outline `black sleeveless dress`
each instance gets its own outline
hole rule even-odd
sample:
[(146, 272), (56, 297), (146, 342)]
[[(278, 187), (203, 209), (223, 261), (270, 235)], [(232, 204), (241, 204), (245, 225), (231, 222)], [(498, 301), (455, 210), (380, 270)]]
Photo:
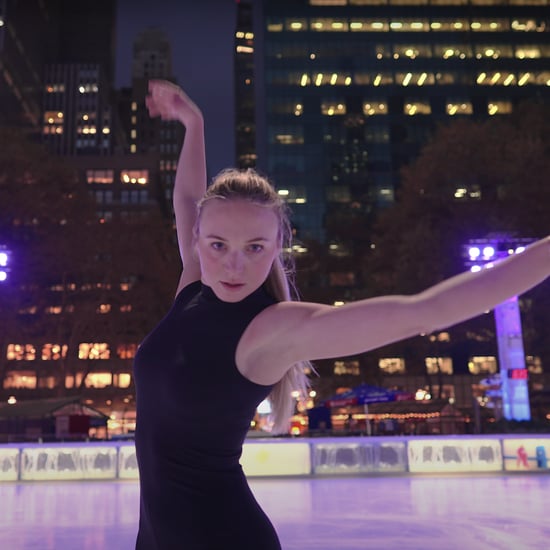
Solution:
[(135, 550), (280, 550), (281, 546), (273, 526), (253, 496), (239, 462), (243, 443), (258, 405), (271, 391), (272, 387), (255, 384), (242, 376), (237, 369), (234, 358), (237, 345), (246, 327), (256, 315), (275, 302), (262, 287), (238, 303), (230, 303), (219, 300), (211, 289), (198, 281), (187, 286), (178, 294), (170, 311), (145, 339), (137, 351), (134, 364), (137, 407), (137, 421), (135, 442), (140, 475), (140, 520)]

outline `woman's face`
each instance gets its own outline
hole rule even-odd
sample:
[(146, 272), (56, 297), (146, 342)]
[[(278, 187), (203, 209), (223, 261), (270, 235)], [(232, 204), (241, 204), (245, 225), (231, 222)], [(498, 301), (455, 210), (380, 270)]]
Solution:
[(196, 248), (201, 266), (202, 282), (210, 287), (219, 299), (229, 302), (238, 302), (259, 288), (267, 278), (273, 262), (280, 252), (280, 237), (278, 217), (271, 208), (264, 207), (245, 200), (237, 199), (233, 200), (213, 199), (204, 204), (199, 222)]

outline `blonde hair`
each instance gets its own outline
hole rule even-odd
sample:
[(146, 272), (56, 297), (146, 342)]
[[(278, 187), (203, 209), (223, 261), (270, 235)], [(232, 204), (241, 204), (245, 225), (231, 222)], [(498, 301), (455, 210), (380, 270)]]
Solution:
[[(236, 199), (247, 200), (255, 204), (272, 209), (278, 218), (281, 243), (281, 252), (273, 263), (264, 285), (267, 292), (277, 301), (299, 300), (299, 295), (294, 283), (294, 264), (291, 254), (284, 251), (291, 250), (292, 233), (289, 217), (289, 209), (268, 180), (253, 169), (244, 169), (228, 168), (220, 172), (213, 180), (202, 199), (198, 203), (197, 224), (195, 228), (196, 234), (202, 209), (206, 202), (213, 199)], [(313, 370), (309, 362), (303, 361), (291, 366), (280, 381), (275, 384), (268, 398), (271, 405), (273, 422), (272, 433), (288, 433), (289, 418), (294, 412), (296, 400), (294, 396), (296, 391), (302, 399), (306, 396), (310, 385), (306, 372)]]

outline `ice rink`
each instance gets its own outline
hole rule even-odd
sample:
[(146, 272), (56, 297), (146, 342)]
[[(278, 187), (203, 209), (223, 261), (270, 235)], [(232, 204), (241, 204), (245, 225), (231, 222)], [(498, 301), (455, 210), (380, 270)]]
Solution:
[[(548, 550), (550, 546), (550, 474), (409, 475), (345, 477), (251, 478), (250, 483), (257, 497), (278, 530), (284, 550), (443, 550)], [(139, 489), (136, 481), (53, 481), (19, 483), (11, 482), (0, 483), (0, 549), (5, 550), (133, 550), (137, 526)]]

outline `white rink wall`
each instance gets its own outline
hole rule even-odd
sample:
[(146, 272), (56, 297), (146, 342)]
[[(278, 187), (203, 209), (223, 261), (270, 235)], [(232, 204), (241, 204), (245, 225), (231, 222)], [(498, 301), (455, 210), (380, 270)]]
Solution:
[[(288, 439), (253, 438), (245, 442), (241, 462), (247, 476), (292, 476), (396, 473), (489, 472), (516, 471), (531, 472), (550, 471), (550, 434), (511, 434), (486, 436), (372, 437), (304, 438)], [(85, 480), (139, 479), (134, 442), (105, 441), (101, 442), (56, 443), (25, 443), (0, 445), (0, 481)]]

